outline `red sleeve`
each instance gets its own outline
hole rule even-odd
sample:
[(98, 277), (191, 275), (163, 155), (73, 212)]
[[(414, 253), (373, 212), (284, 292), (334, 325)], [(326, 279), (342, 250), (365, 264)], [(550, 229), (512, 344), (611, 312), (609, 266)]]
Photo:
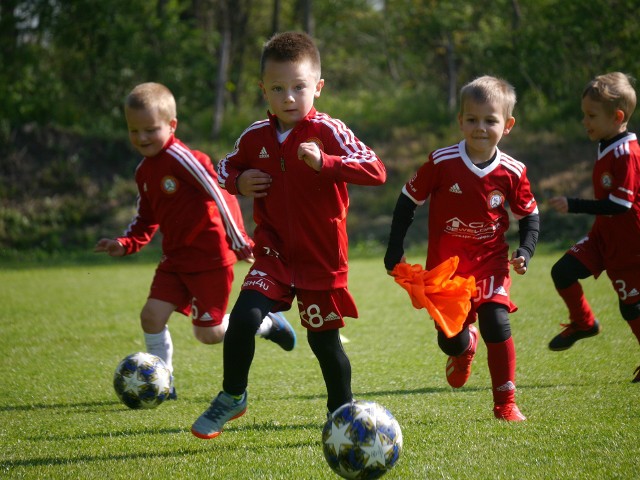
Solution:
[(155, 220), (150, 206), (144, 196), (139, 194), (138, 197), (138, 206), (136, 215), (125, 231), (123, 236), (115, 238), (122, 244), (125, 249), (125, 255), (136, 253), (145, 245), (150, 242), (153, 236), (158, 229), (159, 225)]
[(243, 148), (243, 139), (245, 134), (243, 134), (236, 142), (234, 150), (219, 162), (217, 170), (218, 176), (218, 181), (220, 186), (232, 195), (236, 195), (240, 194), (237, 188), (237, 178), (244, 170), (237, 167), (241, 165), (243, 156), (241, 152)]
[(228, 206), (230, 213), (247, 244), (253, 249), (254, 243), (251, 237), (247, 233), (245, 227), (242, 213), (239, 202), (236, 197), (225, 190), (221, 190), (223, 196)]
[(326, 116), (321, 123), (323, 130), (322, 137), (326, 140), (322, 154), (323, 165), (319, 175), (329, 175), (341, 181), (354, 184), (374, 186), (383, 184), (386, 180), (386, 170), (384, 164), (372, 149), (359, 140), (349, 128), (342, 121)]

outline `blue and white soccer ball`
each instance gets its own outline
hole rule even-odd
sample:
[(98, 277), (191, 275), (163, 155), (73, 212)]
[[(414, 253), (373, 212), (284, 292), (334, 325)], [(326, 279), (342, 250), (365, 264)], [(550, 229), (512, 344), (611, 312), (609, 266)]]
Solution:
[(116, 393), (120, 400), (128, 407), (132, 409), (149, 409), (157, 407), (169, 396), (171, 384), (171, 373), (162, 359), (157, 356), (143, 352), (138, 352), (125, 357), (119, 364), (114, 373), (113, 385)]
[(335, 473), (346, 479), (375, 479), (381, 477), (397, 463), (402, 449), (403, 440), (400, 425), (391, 413), (384, 407), (378, 403), (367, 401), (356, 401), (343, 405), (331, 414), (324, 427), (322, 436), (324, 456), (329, 465)]

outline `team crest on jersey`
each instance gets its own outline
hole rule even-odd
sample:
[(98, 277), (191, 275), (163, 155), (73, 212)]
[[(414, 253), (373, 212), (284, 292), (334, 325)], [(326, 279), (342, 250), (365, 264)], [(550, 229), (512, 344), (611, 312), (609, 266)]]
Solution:
[(178, 187), (178, 182), (176, 178), (171, 176), (165, 176), (161, 182), (161, 188), (164, 193), (169, 194), (173, 194), (177, 191)]
[(488, 195), (487, 202), (488, 207), (491, 209), (497, 208), (501, 206), (504, 202), (504, 196), (501, 191), (495, 190)]
[(604, 189), (609, 190), (612, 188), (613, 180), (612, 175), (608, 172), (604, 172), (601, 177), (601, 184)]
[(313, 137), (308, 139), (303, 143), (314, 143), (319, 146), (320, 151), (324, 151), (324, 147), (322, 142), (319, 138), (315, 137)]

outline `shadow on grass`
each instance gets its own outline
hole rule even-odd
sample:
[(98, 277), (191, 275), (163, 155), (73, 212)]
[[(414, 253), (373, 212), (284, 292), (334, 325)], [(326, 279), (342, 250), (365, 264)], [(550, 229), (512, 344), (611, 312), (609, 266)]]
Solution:
[[(83, 464), (93, 462), (116, 461), (123, 461), (139, 459), (156, 459), (176, 457), (183, 457), (188, 455), (201, 453), (202, 449), (194, 449), (188, 450), (180, 449), (180, 451), (140, 453), (134, 453), (110, 455), (83, 455), (75, 457), (58, 457), (52, 456), (46, 457), (37, 457), (29, 459), (18, 460), (0, 461), (0, 469), (4, 470), (19, 467), (32, 467)], [(232, 445), (223, 445), (220, 450), (234, 450), (238, 449)]]
[[(428, 394), (438, 394), (456, 391), (450, 387), (428, 387), (430, 388), (409, 389), (387, 390), (354, 391), (354, 397), (359, 398), (381, 396), (405, 395)], [(305, 400), (314, 400), (326, 398), (326, 393), (321, 394), (307, 395), (293, 395), (294, 398)], [(477, 387), (465, 387), (464, 390), (459, 390), (469, 392), (486, 390), (485, 388)], [(283, 395), (279, 398), (292, 398), (288, 395)]]
[[(159, 451), (119, 454), (91, 455), (83, 455), (71, 457), (44, 456), (26, 459), (6, 460), (0, 461), (0, 471), (20, 467), (33, 467), (80, 464), (94, 462), (135, 460), (136, 459), (157, 459), (177, 457), (184, 457), (209, 452), (211, 447), (215, 444), (216, 452), (237, 452), (238, 447), (236, 442), (227, 442), (220, 440), (205, 441), (192, 437), (194, 442), (193, 448), (181, 448), (175, 451), (157, 452)], [(177, 428), (175, 429), (151, 429), (88, 434), (75, 436), (53, 435), (48, 435), (40, 437), (33, 437), (26, 439), (32, 441), (54, 441), (106, 439), (115, 437), (122, 438), (153, 435), (184, 434), (190, 430)], [(292, 425), (281, 425), (267, 422), (260, 424), (256, 423), (237, 427), (232, 425), (225, 429), (226, 435), (254, 433), (279, 433), (284, 432), (317, 430), (322, 427), (317, 423), (312, 423)], [(283, 437), (275, 435), (271, 437), (261, 437), (260, 449), (297, 449), (316, 446), (319, 442), (318, 438), (312, 437), (308, 441), (288, 442), (281, 442), (277, 440)], [(275, 443), (271, 444), (264, 441), (265, 438), (273, 438)]]
[[(354, 391), (354, 396), (356, 399), (360, 398), (365, 399), (365, 397), (390, 396), (425, 395), (451, 393), (459, 394), (481, 392), (490, 390), (490, 385), (485, 386), (475, 386), (471, 387), (467, 386), (457, 389), (448, 386), (436, 387), (428, 387), (412, 389), (384, 390)], [(518, 384), (518, 390), (529, 390), (552, 389), (556, 390), (560, 388), (592, 387), (592, 383), (586, 383), (566, 382), (561, 384), (547, 384), (543, 385), (537, 384), (533, 385), (523, 384)], [(304, 400), (316, 400), (326, 398), (326, 394), (301, 395), (293, 395), (293, 398)], [(291, 395), (281, 395), (277, 398), (291, 398)], [(621, 380), (613, 383), (625, 384), (629, 382)]]
[(12, 405), (0, 406), (0, 412), (22, 411), (41, 410), (69, 409), (84, 408), (100, 408), (108, 406), (118, 407), (122, 407), (122, 403), (116, 400), (112, 400), (108, 401), (87, 402), (69, 403), (40, 403), (24, 405)]
[[(0, 406), (0, 412), (7, 412), (41, 410), (64, 410), (85, 408), (90, 409), (99, 408), (103, 412), (113, 411), (120, 412), (126, 412), (131, 411), (117, 400), (91, 402), (34, 404), (22, 405), (10, 405)], [(427, 387), (411, 389), (355, 391), (353, 395), (357, 398), (384, 396), (437, 394), (448, 393), (469, 393), (485, 391), (491, 389), (487, 386), (464, 387), (458, 390), (448, 386), (434, 387)], [(591, 383), (565, 382), (561, 384), (554, 383), (550, 384), (518, 384), (518, 389), (525, 390), (556, 389), (582, 387), (592, 387)], [(272, 399), (287, 398), (293, 398), (301, 400), (321, 400), (326, 398), (326, 393), (306, 394), (295, 394), (295, 392), (288, 392), (270, 397)], [(188, 399), (184, 397), (180, 399), (180, 403), (205, 403), (210, 401), (210, 397), (203, 397)], [(627, 385), (628, 381), (622, 380), (608, 383), (623, 384)], [(103, 407), (112, 407), (107, 410)]]

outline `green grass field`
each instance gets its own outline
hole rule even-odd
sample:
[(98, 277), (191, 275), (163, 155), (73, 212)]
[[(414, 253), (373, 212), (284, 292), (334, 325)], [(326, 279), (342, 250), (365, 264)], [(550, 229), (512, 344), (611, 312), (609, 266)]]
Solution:
[[(107, 259), (97, 263), (0, 269), (0, 478), (59, 479), (328, 479), (337, 478), (324, 461), (320, 436), (325, 417), (325, 391), (319, 367), (308, 346), (296, 312), (288, 315), (298, 334), (298, 347), (289, 354), (268, 341), (259, 340), (249, 383), (249, 410), (245, 416), (231, 423), (220, 437), (206, 442), (190, 435), (190, 425), (221, 387), (221, 346), (203, 346), (192, 337), (190, 321), (175, 314), (170, 324), (175, 346), (175, 378), (180, 399), (147, 411), (131, 411), (119, 402), (112, 389), (112, 374), (121, 357), (144, 349), (138, 318), (154, 269), (154, 263)], [(549, 271), (559, 252), (537, 254), (527, 275), (514, 278), (512, 297), (521, 309), (510, 317), (517, 350), (517, 402), (529, 421), (514, 424), (494, 420), (485, 348), (481, 342), (470, 380), (464, 388), (454, 392), (444, 378), (445, 355), (439, 351), (431, 321), (424, 311), (413, 310), (406, 293), (385, 274), (381, 259), (352, 259), (350, 286), (359, 307), (361, 319), (351, 319), (342, 333), (351, 341), (344, 345), (353, 365), (353, 389), (357, 398), (377, 401), (391, 410), (402, 426), (405, 445), (399, 462), (385, 479), (627, 479), (640, 478), (640, 384), (629, 383), (640, 361), (639, 346), (618, 313), (616, 298), (606, 277), (585, 283), (585, 291), (604, 328), (600, 336), (582, 341), (566, 352), (550, 352), (545, 345), (567, 319), (565, 311), (551, 284)], [(236, 286), (247, 267), (242, 263), (237, 270)]]

